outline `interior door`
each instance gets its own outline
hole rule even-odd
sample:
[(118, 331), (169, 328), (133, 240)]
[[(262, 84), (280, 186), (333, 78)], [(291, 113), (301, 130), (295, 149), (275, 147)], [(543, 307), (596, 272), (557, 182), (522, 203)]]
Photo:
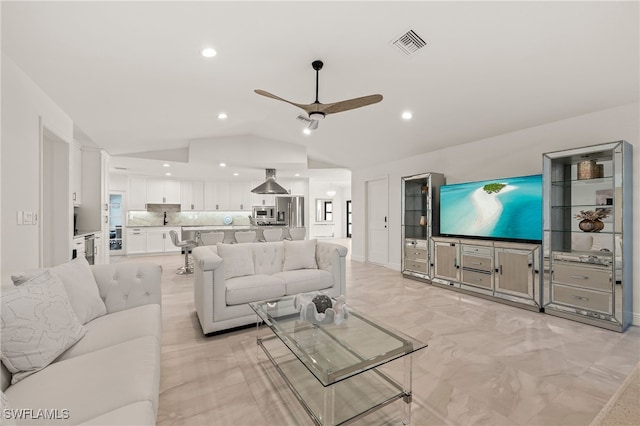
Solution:
[(388, 180), (387, 177), (366, 182), (367, 212), (366, 216), (367, 220), (367, 246), (366, 257), (368, 262), (384, 265), (388, 264)]

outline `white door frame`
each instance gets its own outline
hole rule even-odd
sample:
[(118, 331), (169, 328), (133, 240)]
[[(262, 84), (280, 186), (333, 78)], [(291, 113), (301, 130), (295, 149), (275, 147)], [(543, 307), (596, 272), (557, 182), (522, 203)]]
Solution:
[[(365, 244), (365, 261), (385, 266), (389, 263), (389, 248), (388, 246), (389, 238), (388, 229), (389, 231), (388, 218), (389, 216), (388, 211), (389, 207), (388, 203), (389, 195), (389, 180), (388, 175), (382, 176), (365, 180)], [(372, 259), (372, 254), (369, 247), (370, 241), (369, 231), (371, 223), (371, 213), (369, 208), (370, 194), (370, 184), (381, 180), (384, 185), (384, 194), (376, 194), (376, 198), (380, 199), (380, 197), (387, 200), (381, 213), (385, 216), (386, 243), (382, 249), (382, 257), (379, 259)]]

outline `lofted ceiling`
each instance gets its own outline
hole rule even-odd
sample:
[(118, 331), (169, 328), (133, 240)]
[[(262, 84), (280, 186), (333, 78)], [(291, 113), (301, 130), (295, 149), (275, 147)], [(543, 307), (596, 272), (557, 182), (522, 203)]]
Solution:
[[(84, 136), (117, 157), (134, 153), (187, 151), (191, 140), (207, 138), (213, 144), (232, 144), (238, 137), (303, 146), (310, 161), (351, 169), (390, 161), (623, 104), (638, 102), (639, 48), (638, 2), (483, 2), (375, 1), (335, 2), (205, 1), (195, 2), (2, 2), (2, 52), (26, 72), (72, 119)], [(378, 93), (384, 96), (382, 103), (328, 116), (310, 136), (301, 134), (305, 124), (295, 119), (302, 111), (291, 105), (256, 95), (252, 90), (260, 88), (297, 103), (312, 103), (315, 95), (315, 75), (310, 63), (317, 58), (325, 61), (320, 76), (319, 99), (325, 103)], [(411, 56), (402, 53), (389, 42), (411, 28), (428, 43)], [(214, 47), (219, 54), (207, 60), (199, 54), (203, 47)], [(400, 118), (405, 109), (414, 113), (410, 122)], [(223, 111), (229, 115), (223, 122), (216, 117)]]

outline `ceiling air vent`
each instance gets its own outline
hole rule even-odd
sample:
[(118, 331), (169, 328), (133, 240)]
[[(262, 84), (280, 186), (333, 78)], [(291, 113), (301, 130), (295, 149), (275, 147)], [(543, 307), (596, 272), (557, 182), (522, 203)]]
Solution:
[(404, 54), (408, 56), (412, 55), (425, 46), (426, 42), (416, 33), (412, 30), (410, 30), (396, 38), (389, 43), (394, 46), (398, 49)]

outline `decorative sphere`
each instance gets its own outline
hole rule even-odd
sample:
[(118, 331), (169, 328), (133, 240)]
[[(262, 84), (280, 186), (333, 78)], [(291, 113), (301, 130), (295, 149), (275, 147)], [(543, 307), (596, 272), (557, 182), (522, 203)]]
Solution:
[(312, 299), (312, 303), (314, 303), (316, 307), (317, 312), (320, 313), (325, 313), (326, 310), (332, 307), (332, 303), (331, 298), (325, 295), (317, 295)]

